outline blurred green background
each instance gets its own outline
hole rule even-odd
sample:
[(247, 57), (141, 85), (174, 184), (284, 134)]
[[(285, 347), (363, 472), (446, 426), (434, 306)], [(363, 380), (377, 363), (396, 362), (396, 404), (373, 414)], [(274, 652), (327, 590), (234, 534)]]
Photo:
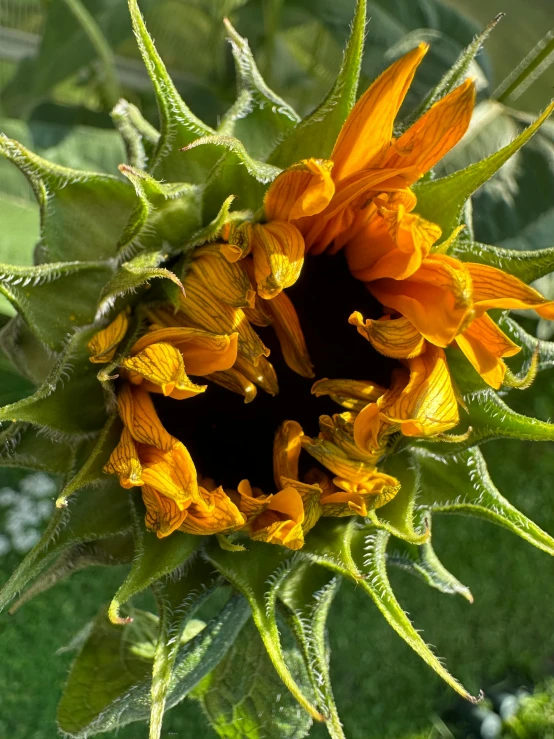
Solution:
[[(0, 0), (0, 127), (44, 155), (71, 166), (112, 172), (124, 156), (108, 112), (121, 94), (139, 106), (148, 119), (156, 123), (154, 99), (134, 45), (124, 0)], [(472, 590), (476, 604), (440, 594), (400, 571), (390, 573), (399, 600), (454, 673), (474, 692), (504, 682), (512, 690), (523, 684), (530, 689), (554, 672), (554, 562), (507, 532), (478, 521), (445, 516), (437, 519), (433, 531), (435, 548), (447, 568)], [(229, 15), (241, 33), (249, 38), (266, 80), (302, 114), (310, 110), (326, 91), (338, 66), (353, 7), (352, 0), (146, 0), (141, 4), (151, 31), (181, 93), (197, 114), (214, 126), (234, 98), (234, 79), (228, 46), (225, 41), (220, 18)], [(449, 691), (392, 632), (364, 595), (345, 583), (330, 616), (332, 670), (338, 707), (350, 739), (424, 739), (480, 736), (480, 719), (460, 707)], [(49, 739), (55, 736), (55, 709), (73, 653), (61, 650), (115, 591), (123, 576), (118, 568), (84, 571), (0, 622), (0, 738)], [(481, 95), (486, 98), (554, 24), (553, 0), (450, 0), (444, 6), (434, 0), (383, 0), (372, 3), (364, 70), (366, 85), (414, 35), (432, 41), (432, 63), (422, 69), (414, 89), (412, 104), (453, 60), (472, 35), (502, 10), (506, 15), (479, 58)], [(501, 493), (546, 530), (554, 533), (554, 446), (499, 441), (483, 449)], [(43, 475), (0, 472), (0, 581), (4, 581), (34, 541), (50, 512), (56, 483)], [(30, 263), (38, 232), (38, 214), (26, 182), (16, 171), (0, 163), (0, 246), (3, 261)], [(544, 371), (531, 391), (509, 399), (514, 409), (546, 419), (554, 419), (553, 370)], [(206, 726), (196, 703), (186, 701), (168, 714), (165, 737), (216, 737)], [(537, 112), (553, 96), (554, 76), (547, 70), (516, 102), (520, 111)], [(132, 725), (116, 733), (120, 739), (146, 738), (147, 727)], [(535, 739), (554, 737), (554, 725), (542, 725), (519, 736)], [(310, 736), (323, 737), (326, 731), (316, 726)]]

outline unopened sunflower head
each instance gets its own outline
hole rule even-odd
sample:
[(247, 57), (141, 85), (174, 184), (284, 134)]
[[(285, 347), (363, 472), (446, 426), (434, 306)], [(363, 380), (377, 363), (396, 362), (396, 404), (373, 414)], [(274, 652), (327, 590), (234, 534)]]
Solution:
[[(129, 0), (133, 26), (158, 98), (161, 134), (136, 124), (138, 113), (119, 103), (116, 119), (132, 156), (118, 178), (54, 167), (12, 140), (2, 140), (2, 152), (25, 172), (36, 189), (42, 209), (43, 247), (50, 261), (6, 273), (1, 286), (20, 314), (4, 332), (4, 348), (31, 379), (43, 378), (35, 393), (0, 410), (12, 459), (25, 467), (36, 426), (47, 431), (31, 455), (34, 464), (62, 475), (64, 482), (54, 517), (43, 538), (2, 591), (4, 605), (34, 576), (31, 594), (59, 580), (85, 550), (88, 563), (133, 563), (107, 612), (102, 611), (74, 667), (60, 706), (60, 728), (79, 737), (151, 716), (152, 737), (159, 736), (162, 714), (196, 686), (199, 698), (218, 689), (218, 664), (244, 648), (250, 613), (274, 669), (307, 714), (297, 715), (299, 737), (312, 718), (326, 721), (333, 739), (343, 736), (332, 695), (324, 636), (325, 618), (340, 578), (353, 581), (370, 596), (395, 630), (460, 694), (469, 696), (426, 645), (397, 602), (385, 566), (396, 558), (415, 573), (428, 567), (430, 583), (446, 592), (470, 593), (432, 557), (419, 560), (431, 547), (431, 514), (436, 511), (467, 513), (496, 521), (552, 554), (554, 541), (504, 500), (490, 481), (478, 444), (492, 437), (554, 439), (554, 427), (514, 413), (495, 391), (529, 383), (538, 367), (537, 343), (506, 315), (510, 309), (533, 309), (541, 318), (554, 319), (554, 305), (525, 283), (549, 271), (550, 261), (527, 259), (524, 272), (517, 254), (472, 248), (471, 223), (463, 218), (469, 197), (538, 129), (553, 107), (497, 154), (441, 180), (425, 176), (466, 133), (474, 107), (474, 83), (465, 76), (482, 38), (470, 46), (408, 127), (399, 120), (399, 110), (428, 46), (421, 44), (387, 68), (354, 105), (365, 24), (365, 3), (360, 0), (338, 80), (321, 107), (303, 121), (263, 83), (246, 42), (228, 25), (242, 97), (215, 132), (194, 116), (178, 95), (149, 36), (135, 0)], [(146, 673), (78, 716), (71, 711), (72, 698), (87, 688), (79, 660), (106, 629), (118, 645), (133, 643), (132, 618), (120, 614), (130, 597), (151, 586), (159, 604), (159, 617), (135, 611), (135, 621), (157, 627), (151, 677)], [(230, 584), (232, 593), (220, 612), (187, 642), (186, 627), (197, 607), (213, 592)], [(291, 627), (296, 638), (295, 669), (285, 660), (280, 634)], [(520, 375), (503, 360), (521, 352)], [(264, 136), (265, 162), (253, 157)]]

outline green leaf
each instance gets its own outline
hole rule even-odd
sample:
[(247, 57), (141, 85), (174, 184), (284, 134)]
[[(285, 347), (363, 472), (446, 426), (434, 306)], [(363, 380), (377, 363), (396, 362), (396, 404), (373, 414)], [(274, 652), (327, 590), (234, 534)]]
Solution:
[(311, 703), (293, 677), (285, 661), (276, 620), (275, 607), (278, 586), (287, 572), (288, 561), (293, 553), (283, 547), (271, 546), (263, 542), (249, 542), (247, 552), (232, 552), (222, 549), (216, 541), (208, 544), (205, 555), (210, 563), (238, 590), (246, 597), (250, 605), (254, 622), (259, 631), (270, 659), (284, 684), (304, 709), (316, 720), (322, 720), (322, 716)]
[(114, 305), (117, 298), (133, 293), (153, 279), (159, 278), (168, 279), (175, 283), (184, 293), (184, 289), (178, 277), (171, 270), (158, 266), (170, 255), (156, 248), (142, 253), (131, 260), (122, 264), (120, 269), (108, 283), (104, 286), (100, 295), (96, 317), (104, 316)]
[(0, 139), (0, 154), (16, 164), (28, 179), (34, 190), (41, 212), (41, 246), (49, 261), (96, 260), (109, 258), (115, 255), (120, 236), (128, 220), (136, 199), (133, 189), (126, 183), (109, 175), (76, 170), (53, 164), (33, 153), (17, 142), (2, 135)]
[(416, 512), (416, 501), (419, 494), (419, 484), (418, 473), (410, 464), (410, 459), (407, 453), (401, 453), (387, 457), (382, 469), (399, 480), (401, 487), (392, 500), (376, 510), (370, 512), (370, 518), (376, 526), (383, 528), (399, 538), (414, 544), (422, 544), (429, 539), (430, 531), (426, 522)]
[(56, 475), (66, 475), (68, 471), (68, 466), (73, 457), (72, 445), (55, 440), (43, 434), (38, 434), (32, 426), (22, 423), (12, 423), (4, 431), (0, 432), (0, 467), (41, 471)]
[(122, 489), (117, 481), (108, 480), (92, 494), (81, 493), (73, 498), (67, 508), (56, 509), (41, 539), (26, 556), (0, 592), (0, 610), (4, 608), (27, 583), (38, 575), (53, 559), (67, 548), (76, 544), (103, 539), (127, 532), (131, 525), (128, 502), (128, 493)]
[(312, 687), (322, 711), (326, 717), (326, 726), (332, 739), (344, 739), (343, 729), (335, 704), (329, 671), (329, 662), (330, 650), (327, 636), (326, 623), (330, 607), (342, 580), (321, 568), (313, 566), (310, 562), (300, 562), (290, 573), (280, 587), (279, 597), (289, 610), (288, 622), (302, 650)]
[(14, 315), (3, 327), (0, 331), (0, 348), (19, 373), (30, 381), (35, 386), (43, 383), (55, 364), (56, 357), (35, 335), (20, 315)]
[[(473, 604), (473, 597), (468, 587), (464, 585), (442, 565), (433, 548), (431, 540), (418, 546), (394, 537), (390, 537), (386, 552), (387, 564), (404, 570), (421, 579), (429, 585), (443, 593), (461, 595)], [(426, 512), (426, 518), (430, 522), (430, 513)]]
[(268, 161), (283, 168), (302, 159), (312, 157), (329, 158), (340, 130), (355, 102), (358, 85), (366, 24), (366, 0), (358, 0), (350, 36), (336, 81), (321, 104), (292, 130), (276, 148)]
[(31, 393), (34, 388), (32, 383), (20, 374), (9, 359), (0, 350), (0, 405), (14, 402)]
[(83, 487), (92, 486), (106, 478), (103, 469), (120, 438), (122, 426), (118, 416), (115, 414), (110, 416), (97, 438), (92, 444), (86, 444), (85, 457), (85, 462), (79, 470), (64, 487), (56, 501), (57, 508), (66, 507), (68, 498)]
[(503, 526), (538, 548), (552, 555), (554, 554), (554, 539), (547, 534), (509, 503), (498, 491), (490, 478), (484, 458), (479, 448), (472, 448), (447, 458), (434, 454), (430, 451), (419, 449), (413, 452), (421, 473), (422, 494), (418, 502), (422, 506), (430, 507), (433, 511), (475, 516)]
[(9, 265), (0, 265), (0, 291), (14, 306), (37, 337), (51, 348), (57, 351), (61, 348), (72, 328), (87, 325), (93, 322), (99, 296), (104, 286), (113, 275), (113, 267), (104, 262), (78, 261), (51, 263), (28, 267), (20, 267)]
[(132, 568), (125, 581), (118, 590), (111, 602), (108, 613), (111, 621), (118, 624), (127, 623), (129, 619), (120, 617), (120, 609), (130, 598), (185, 564), (201, 543), (199, 537), (181, 532), (175, 532), (170, 536), (160, 539), (152, 532), (147, 530), (144, 523), (144, 506), (138, 498), (139, 492), (134, 490), (131, 494), (133, 521), (133, 530), (135, 541), (135, 556)]
[(77, 572), (92, 566), (113, 566), (130, 563), (133, 555), (133, 543), (132, 536), (128, 533), (117, 535), (111, 538), (77, 544), (65, 550), (47, 570), (43, 572), (12, 606), (9, 610), (10, 615), (14, 614), (19, 608), (40, 594), (48, 590)]
[(225, 23), (228, 38), (231, 44), (236, 69), (238, 92), (238, 97), (236, 102), (224, 117), (218, 129), (219, 134), (234, 136), (244, 143), (245, 147), (252, 156), (261, 160), (265, 160), (276, 144), (300, 119), (296, 112), (281, 98), (268, 88), (258, 69), (247, 40), (241, 37), (226, 18)]
[[(141, 611), (134, 611), (135, 620), (122, 627), (110, 623), (103, 608), (95, 622), (91, 633), (73, 664), (58, 710), (58, 722), (60, 729), (79, 739), (84, 739), (98, 732), (114, 730), (131, 722), (148, 719), (150, 712), (151, 673), (159, 626), (156, 617)], [(197, 683), (218, 664), (234, 641), (249, 615), (248, 605), (242, 597), (234, 596), (221, 611), (198, 633), (199, 622), (192, 622), (193, 629), (183, 632), (173, 674), (167, 706), (171, 708), (184, 698)]]
[(494, 267), (514, 276), (526, 283), (530, 283), (539, 278), (554, 271), (554, 247), (544, 249), (523, 251), (512, 249), (506, 249), (470, 241), (456, 241), (449, 253), (464, 262), (474, 262)]
[(396, 599), (389, 581), (386, 568), (386, 548), (390, 534), (386, 531), (368, 528), (366, 535), (358, 537), (357, 546), (357, 558), (363, 561), (363, 570), (365, 577), (359, 581), (359, 586), (368, 593), (381, 613), (390, 625), (406, 642), (448, 685), (465, 698), (473, 702), (477, 702), (447, 670), (426, 644), (414, 627)]
[(96, 370), (89, 361), (86, 346), (94, 331), (89, 330), (73, 334), (60, 354), (44, 383), (30, 396), (0, 409), (0, 421), (16, 421), (27, 422), (45, 428), (57, 438), (68, 436), (79, 438), (88, 436), (93, 432), (99, 431), (105, 422), (104, 402), (102, 389), (96, 378)]
[[(308, 734), (312, 721), (288, 693), (282, 693), (282, 686), (268, 656), (263, 642), (254, 624), (250, 620), (245, 625), (230, 650), (214, 671), (210, 673), (196, 690), (196, 695), (199, 699), (210, 724), (220, 737), (227, 739), (300, 739)], [(298, 650), (291, 646), (283, 650), (287, 661), (299, 680), (306, 680), (302, 658)]]
[(460, 222), (464, 205), (470, 196), (499, 170), (533, 135), (554, 110), (554, 103), (551, 103), (533, 124), (529, 126), (509, 144), (490, 156), (459, 171), (440, 179), (422, 183), (414, 188), (418, 198), (417, 212), (426, 218), (438, 224), (442, 229), (444, 238), (447, 238)]
[(147, 30), (136, 0), (128, 0), (133, 28), (143, 60), (154, 87), (159, 112), (161, 133), (159, 141), (150, 163), (150, 171), (155, 177), (172, 182), (183, 182), (202, 183), (219, 157), (219, 153), (211, 146), (194, 151), (184, 153), (180, 151), (200, 137), (210, 135), (215, 132), (194, 115), (183, 101), (170, 78)]

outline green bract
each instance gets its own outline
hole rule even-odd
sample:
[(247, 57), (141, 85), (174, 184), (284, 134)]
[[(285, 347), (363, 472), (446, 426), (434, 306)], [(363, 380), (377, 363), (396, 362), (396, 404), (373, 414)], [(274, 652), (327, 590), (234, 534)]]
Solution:
[[(160, 737), (163, 713), (189, 694), (198, 699), (215, 731), (222, 737), (260, 737), (264, 737), (291, 739), (306, 736), (313, 719), (324, 721), (333, 739), (344, 736), (333, 698), (325, 621), (342, 578), (365, 591), (391, 626), (454, 690), (473, 701), (426, 644), (394, 596), (387, 572), (388, 565), (401, 567), (441, 591), (473, 600), (469, 589), (444, 568), (433, 549), (430, 534), (442, 512), (476, 516), (505, 527), (545, 552), (554, 555), (554, 540), (502, 497), (489, 477), (479, 444), (497, 437), (554, 441), (554, 425), (518, 414), (465, 363), (448, 358), (466, 411), (452, 439), (403, 440), (384, 462), (384, 470), (401, 481), (401, 490), (391, 502), (361, 522), (355, 518), (321, 519), (298, 552), (252, 540), (244, 551), (223, 537), (200, 537), (178, 532), (161, 541), (145, 529), (143, 504), (101, 471), (122, 432), (114, 404), (113, 373), (139, 332), (144, 297), (177, 303), (188, 259), (195, 248), (218, 237), (226, 226), (261, 209), (265, 190), (282, 169), (304, 157), (326, 157), (356, 99), (366, 20), (366, 2), (359, 0), (339, 75), (322, 103), (304, 120), (262, 80), (247, 42), (227, 23), (238, 79), (238, 97), (215, 131), (198, 119), (181, 99), (147, 31), (136, 0), (129, 0), (133, 29), (159, 105), (159, 132), (152, 129), (135, 107), (121, 99), (111, 114), (122, 142), (109, 133), (109, 160), (119, 164), (120, 175), (78, 170), (48, 162), (9, 136), (0, 138), (0, 152), (27, 176), (40, 206), (40, 237), (33, 266), (0, 265), (0, 291), (18, 314), (4, 322), (0, 332), (2, 392), (0, 465), (51, 472), (63, 481), (56, 511), (44, 534), (0, 593), (0, 606), (6, 606), (26, 587), (11, 610), (75, 571), (91, 565), (130, 564), (130, 571), (107, 609), (103, 607), (85, 635), (60, 702), (58, 720), (62, 733), (82, 738), (150, 717), (151, 738)], [(445, 238), (463, 221), (467, 227), (448, 248), (458, 259), (494, 265), (528, 282), (544, 276), (554, 268), (554, 250), (516, 251), (475, 242), (469, 213), (472, 195), (531, 138), (548, 114), (544, 114), (498, 152), (445, 176), (425, 179), (417, 186), (418, 212), (442, 227)], [(554, 361), (554, 345), (529, 336), (512, 318), (500, 316), (501, 327), (523, 348), (523, 359), (508, 375), (512, 387), (522, 386)], [(137, 309), (114, 361), (100, 369), (89, 361), (87, 342), (127, 305)], [(423, 98), (418, 115), (464, 79), (490, 28), (469, 46), (438, 86)], [(151, 587), (158, 607), (157, 615), (129, 608), (130, 598)], [(204, 602), (215, 602), (219, 593), (222, 606), (206, 623), (194, 617)], [(384, 15), (383, 3), (371, 4)], [(25, 140), (26, 130), (13, 128)]]

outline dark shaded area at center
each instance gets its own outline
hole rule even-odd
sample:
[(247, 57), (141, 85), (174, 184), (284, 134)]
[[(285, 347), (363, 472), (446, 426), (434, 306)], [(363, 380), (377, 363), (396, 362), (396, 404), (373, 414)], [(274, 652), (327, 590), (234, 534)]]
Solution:
[(168, 431), (186, 444), (200, 474), (214, 478), (218, 484), (234, 488), (243, 477), (268, 492), (274, 491), (272, 472), (272, 450), (275, 431), (284, 420), (293, 419), (299, 422), (307, 434), (315, 437), (319, 432), (318, 415), (338, 413), (341, 408), (327, 397), (317, 398), (310, 392), (315, 380), (327, 377), (369, 380), (387, 386), (394, 363), (376, 352), (348, 321), (348, 316), (357, 309), (367, 318), (381, 316), (381, 308), (362, 283), (351, 277), (343, 253), (333, 256), (324, 255), (307, 259), (298, 282), (286, 291), (297, 309), (316, 375), (312, 380), (300, 377), (285, 365), (273, 328), (256, 328), (271, 353), (269, 359), (275, 367), (279, 379), (280, 393), (273, 398), (260, 390), (252, 403), (245, 404), (242, 398), (212, 383), (204, 394), (184, 401), (177, 401), (157, 395), (154, 399), (161, 418)]

